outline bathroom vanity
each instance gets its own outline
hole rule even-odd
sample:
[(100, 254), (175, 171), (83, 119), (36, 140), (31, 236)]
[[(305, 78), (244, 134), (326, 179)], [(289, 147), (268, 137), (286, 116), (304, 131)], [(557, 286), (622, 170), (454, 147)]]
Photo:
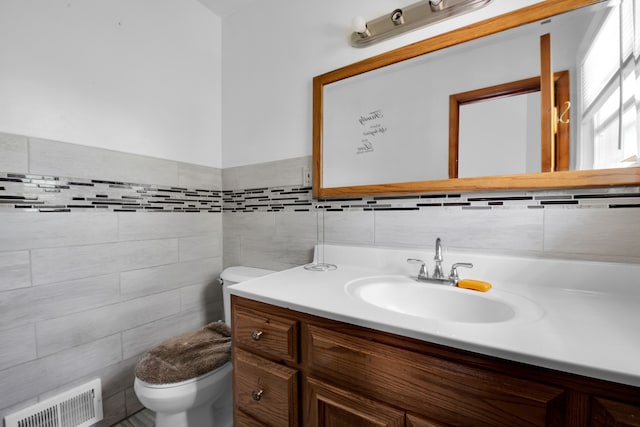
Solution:
[[(300, 267), (237, 285), (231, 289), (234, 345), (234, 418), (237, 426), (334, 425), (416, 426), (479, 425), (488, 426), (640, 426), (640, 359), (638, 294), (632, 283), (620, 286), (620, 275), (632, 273), (639, 266), (603, 263), (480, 256), (471, 254), (446, 254), (444, 263), (471, 261), (476, 267), (465, 276), (492, 281), (494, 287), (483, 296), (512, 306), (513, 316), (502, 318), (480, 317), (438, 319), (429, 314), (408, 314), (361, 300), (353, 291), (353, 285), (367, 278), (410, 277), (416, 266), (406, 264), (406, 258), (426, 258), (427, 254), (414, 251), (362, 248), (326, 247), (325, 255), (339, 266), (334, 272), (312, 272)], [(606, 289), (599, 289), (587, 277), (597, 281), (610, 276)], [(540, 310), (520, 306), (525, 299)], [(514, 294), (518, 298), (504, 300), (500, 294)], [(530, 283), (515, 283), (515, 276)], [(459, 293), (477, 291), (450, 289)]]

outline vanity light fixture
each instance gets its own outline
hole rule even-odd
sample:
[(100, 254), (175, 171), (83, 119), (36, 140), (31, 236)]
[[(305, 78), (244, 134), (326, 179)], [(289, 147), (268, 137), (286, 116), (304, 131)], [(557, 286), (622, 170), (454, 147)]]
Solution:
[(389, 14), (367, 22), (364, 17), (358, 16), (353, 19), (353, 32), (351, 36), (351, 46), (356, 47), (364, 47), (400, 34), (456, 16), (469, 12), (487, 5), (491, 0), (423, 0), (401, 9), (395, 9)]

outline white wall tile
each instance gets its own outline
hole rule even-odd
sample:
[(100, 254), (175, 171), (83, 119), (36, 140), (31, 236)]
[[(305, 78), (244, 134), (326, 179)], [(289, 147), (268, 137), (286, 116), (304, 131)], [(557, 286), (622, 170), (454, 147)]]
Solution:
[(30, 399), (17, 403), (5, 408), (0, 408), (0, 420), (4, 419), (4, 417), (18, 411), (35, 404), (38, 403), (38, 399), (35, 397)]
[(431, 210), (423, 211), (375, 211), (375, 245), (403, 246), (427, 248), (432, 247), (437, 237), (448, 238), (445, 234), (446, 226), (447, 221), (443, 221), (442, 214), (437, 211)]
[(197, 165), (185, 163), (178, 163), (178, 187), (193, 189), (220, 190), (222, 189), (222, 171), (221, 169)]
[(118, 362), (121, 358), (122, 351), (120, 335), (118, 334), (42, 358), (22, 364), (12, 369), (0, 371), (0, 408), (4, 408), (31, 398), (35, 395), (56, 387), (60, 384), (66, 383), (102, 368)]
[(46, 214), (35, 212), (27, 212), (15, 213), (0, 213), (0, 251), (14, 251), (24, 249), (57, 247), (74, 245), (113, 242), (117, 240), (117, 233), (118, 227), (116, 214), (112, 213), (91, 212), (87, 213), (50, 213)]
[(131, 387), (134, 382), (134, 369), (140, 358), (136, 357), (123, 360), (94, 371), (84, 376), (73, 379), (72, 381), (61, 384), (57, 387), (51, 389), (39, 394), (39, 399), (42, 400), (52, 397), (62, 392), (86, 383), (95, 378), (100, 378), (102, 383), (102, 390), (103, 398), (117, 394)]
[(177, 240), (173, 239), (158, 240), (123, 242), (96, 245), (74, 246), (59, 248), (33, 250), (31, 258), (32, 266), (32, 284), (37, 285), (106, 274), (114, 272), (130, 270), (165, 264), (177, 261), (178, 257), (178, 249)]
[(227, 231), (224, 236), (223, 242), (223, 267), (226, 268), (231, 266), (244, 265), (249, 265), (247, 261), (242, 259), (242, 252), (241, 237), (232, 235)]
[(125, 360), (134, 357), (149, 350), (163, 341), (176, 335), (196, 329), (204, 325), (208, 321), (205, 316), (206, 312), (201, 310), (180, 315), (166, 318), (137, 327), (123, 332), (122, 343), (123, 341), (123, 353)]
[[(321, 225), (317, 212), (313, 211), (308, 212), (281, 212), (275, 215), (275, 233), (278, 237), (283, 239), (298, 240), (304, 239), (307, 240), (316, 240), (318, 225)], [(244, 220), (250, 220), (251, 216), (247, 215)]]
[(179, 257), (180, 261), (188, 261), (206, 258), (221, 257), (222, 255), (222, 232), (218, 235), (210, 235), (182, 238), (179, 239)]
[[(236, 265), (241, 265), (266, 268), (273, 268), (272, 264), (262, 252), (263, 248), (267, 248), (270, 254), (274, 245), (273, 241), (276, 235), (276, 223), (279, 213), (269, 212), (253, 212), (249, 213), (223, 213), (223, 224), (224, 232), (223, 239), (224, 261), (225, 267)], [(258, 260), (252, 255), (257, 252), (260, 256)], [(254, 243), (262, 242), (259, 247), (254, 247)], [(284, 227), (280, 226), (281, 232)]]
[(36, 330), (38, 354), (40, 357), (89, 342), (97, 339), (178, 313), (180, 309), (180, 295), (178, 291), (173, 291), (111, 305), (37, 323)]
[(139, 240), (180, 237), (210, 235), (222, 235), (222, 219), (220, 213), (156, 213), (122, 213), (118, 214), (119, 233), (120, 240)]
[(437, 237), (442, 238), (443, 247), (476, 250), (503, 251), (542, 252), (542, 233), (543, 227), (542, 212), (538, 210), (518, 209), (464, 210), (457, 208), (442, 208), (408, 212), (402, 211), (375, 211), (375, 245), (402, 246), (433, 248)]
[(10, 173), (18, 173), (23, 174), (28, 172), (28, 161), (27, 138), (23, 136), (8, 134), (4, 133), (0, 133), (0, 171)]
[(92, 377), (100, 377), (102, 381), (103, 393), (104, 396), (110, 396), (134, 385), (134, 369), (139, 360), (138, 356), (133, 358), (128, 358), (94, 372), (89, 375)]
[(510, 210), (500, 209), (482, 210), (478, 211), (461, 209), (453, 215), (444, 214), (439, 220), (444, 221), (448, 220), (446, 231), (447, 241), (443, 242), (450, 248), (473, 249), (501, 252), (506, 251), (531, 252), (542, 253), (542, 247), (543, 216), (541, 210), (521, 209)]
[(580, 254), (594, 256), (622, 261), (640, 262), (640, 209), (631, 208), (627, 209), (577, 209), (545, 209), (544, 216), (545, 225), (544, 232), (544, 249), (546, 253), (552, 253), (568, 255)]
[[(345, 211), (343, 212), (324, 212), (324, 238), (327, 243), (353, 244), (364, 245), (374, 245), (374, 211)], [(322, 223), (322, 212), (319, 212), (319, 219), (321, 225)]]
[(252, 212), (250, 213), (227, 213), (223, 214), (224, 238), (224, 263), (225, 267), (233, 265), (244, 265), (275, 270), (282, 270), (311, 262), (313, 247), (316, 241), (316, 212)]
[(222, 307), (222, 286), (217, 280), (212, 283), (196, 284), (180, 288), (181, 296), (181, 311), (184, 312), (195, 311), (204, 309), (206, 305), (217, 303), (220, 308)]
[(103, 275), (36, 287), (32, 287), (5, 292), (0, 292), (0, 329), (21, 325), (27, 323), (45, 320), (117, 302), (120, 298), (118, 274)]
[(214, 284), (217, 280), (221, 272), (222, 266), (222, 260), (218, 257), (184, 262), (124, 272), (120, 276), (121, 284), (121, 296), (126, 299), (133, 298), (179, 288), (187, 285), (198, 284)]
[(3, 331), (0, 331), (0, 341), (2, 350), (0, 352), (0, 371), (19, 364), (32, 360), (36, 358), (36, 351), (35, 330), (34, 325), (25, 325), (20, 327)]
[(313, 251), (315, 243), (315, 240), (303, 240), (288, 241), (281, 241), (283, 240), (276, 241), (277, 248), (274, 263), (265, 268), (278, 271), (303, 265), (310, 263), (313, 259)]
[(294, 240), (266, 237), (242, 237), (241, 246), (241, 259), (240, 265), (245, 265), (278, 271), (309, 263), (312, 259), (315, 240)]
[(73, 144), (36, 138), (29, 138), (29, 172), (35, 174), (50, 175), (89, 179), (93, 178), (123, 182), (172, 186), (178, 186), (178, 166), (176, 162), (167, 160)]
[(31, 303), (31, 291), (29, 287), (20, 289), (0, 292), (0, 330), (11, 328), (26, 324), (32, 321), (34, 309)]
[[(204, 324), (209, 318), (218, 320), (222, 314), (221, 291), (216, 280), (222, 268), (222, 214), (206, 213), (139, 213), (123, 215), (112, 212), (80, 212), (53, 214), (6, 211), (0, 214), (0, 350), (0, 389), (0, 411), (17, 409), (97, 376), (102, 377), (107, 409), (107, 426), (124, 416), (126, 407), (131, 412), (140, 408), (132, 388), (136, 356), (122, 360), (122, 334), (130, 330), (128, 348), (149, 344), (148, 338), (169, 337)], [(196, 189), (221, 190), (222, 171), (218, 169), (39, 139), (0, 135), (0, 171), (75, 178), (108, 180)], [(175, 271), (175, 281), (163, 282), (168, 291), (153, 286), (147, 279), (158, 272), (146, 272), (135, 277), (125, 273), (176, 264), (160, 271)], [(124, 289), (140, 293), (141, 299), (129, 292), (123, 300), (120, 294), (120, 274), (125, 274)], [(162, 327), (149, 336), (138, 335), (149, 324), (157, 324)], [(16, 183), (10, 191), (23, 191)], [(80, 188), (78, 196), (87, 196)]]
[(29, 253), (26, 251), (22, 251), (18, 252), (0, 252), (0, 291), (21, 288), (30, 286), (31, 282), (30, 271), (30, 264)]
[(119, 276), (115, 273), (105, 275), (85, 278), (45, 285), (30, 288), (30, 303), (34, 310), (32, 321), (38, 321), (45, 320), (118, 302), (120, 298)]
[(270, 212), (239, 212), (235, 213), (223, 213), (223, 220), (224, 237), (226, 242), (227, 236), (250, 236), (254, 237), (259, 236), (274, 236), (276, 232), (276, 220), (278, 213)]

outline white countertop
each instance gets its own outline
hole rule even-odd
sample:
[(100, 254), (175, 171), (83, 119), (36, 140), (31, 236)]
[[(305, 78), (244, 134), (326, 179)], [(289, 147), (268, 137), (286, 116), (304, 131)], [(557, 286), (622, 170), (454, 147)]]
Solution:
[(407, 257), (428, 260), (429, 270), (433, 267), (433, 254), (420, 250), (413, 250), (334, 246), (326, 245), (324, 251), (324, 261), (338, 265), (335, 271), (310, 271), (299, 267), (243, 282), (229, 288), (232, 294), (318, 316), (425, 341), (539, 366), (640, 387), (640, 265), (596, 262), (493, 256), (464, 253), (445, 253), (445, 271), (454, 262), (474, 262), (473, 270), (460, 269), (460, 277), (489, 281), (494, 287), (485, 294), (489, 298), (505, 296), (530, 300), (537, 309), (536, 314), (510, 321), (493, 323), (466, 323), (442, 321), (397, 313), (374, 306), (349, 295), (345, 290), (345, 284), (360, 278), (387, 274), (408, 276), (417, 274), (418, 266), (406, 264)]

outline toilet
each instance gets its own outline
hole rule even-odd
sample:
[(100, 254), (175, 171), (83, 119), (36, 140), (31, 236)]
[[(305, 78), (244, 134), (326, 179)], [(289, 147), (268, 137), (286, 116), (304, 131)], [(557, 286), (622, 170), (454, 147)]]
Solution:
[[(202, 375), (182, 381), (163, 384), (157, 384), (144, 381), (136, 376), (134, 383), (134, 390), (140, 402), (147, 408), (156, 413), (155, 427), (231, 427), (233, 423), (232, 398), (232, 363), (230, 361)], [(225, 321), (226, 325), (231, 325), (230, 296), (228, 289), (230, 285), (266, 275), (274, 272), (269, 270), (240, 266), (226, 268), (221, 275)]]

